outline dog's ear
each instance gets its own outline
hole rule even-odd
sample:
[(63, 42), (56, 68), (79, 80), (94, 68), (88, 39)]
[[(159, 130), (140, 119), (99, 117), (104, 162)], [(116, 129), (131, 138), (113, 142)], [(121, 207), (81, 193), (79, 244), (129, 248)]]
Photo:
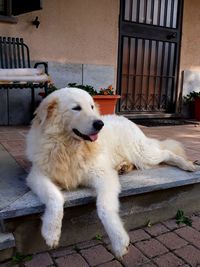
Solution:
[(55, 116), (58, 105), (58, 100), (56, 99), (52, 99), (52, 100), (47, 102), (47, 101), (44, 100), (35, 111), (35, 116), (36, 114), (34, 121), (36, 120), (40, 125), (43, 125), (45, 121), (49, 120)]

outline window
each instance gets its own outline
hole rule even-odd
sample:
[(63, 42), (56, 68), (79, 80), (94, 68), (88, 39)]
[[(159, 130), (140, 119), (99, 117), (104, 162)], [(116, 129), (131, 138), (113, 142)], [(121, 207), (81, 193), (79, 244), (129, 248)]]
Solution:
[(41, 0), (0, 0), (0, 21), (6, 22), (15, 23), (17, 22), (17, 18), (15, 16), (25, 13), (26, 13), (42, 9)]

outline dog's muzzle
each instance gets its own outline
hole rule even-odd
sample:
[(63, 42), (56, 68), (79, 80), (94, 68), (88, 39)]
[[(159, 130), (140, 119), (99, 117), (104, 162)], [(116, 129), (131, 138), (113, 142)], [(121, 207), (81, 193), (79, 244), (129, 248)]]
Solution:
[(76, 135), (84, 140), (93, 142), (97, 140), (99, 131), (103, 128), (104, 124), (102, 120), (95, 120), (93, 123), (94, 132), (90, 132), (92, 133), (88, 135), (86, 135), (82, 133), (78, 130), (74, 128), (73, 131), (75, 135), (76, 133)]

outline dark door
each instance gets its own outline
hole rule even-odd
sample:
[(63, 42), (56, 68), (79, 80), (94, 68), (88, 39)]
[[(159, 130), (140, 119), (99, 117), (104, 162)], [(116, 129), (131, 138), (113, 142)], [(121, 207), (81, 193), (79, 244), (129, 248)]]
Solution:
[(178, 78), (180, 51), (181, 30), (182, 20), (182, 12), (183, 0), (121, 0), (120, 21), (119, 51), (118, 66), (118, 93), (122, 96), (119, 104), (118, 111), (122, 113), (134, 113), (139, 112), (148, 113), (152, 112), (171, 113), (175, 112), (178, 94), (177, 93)]

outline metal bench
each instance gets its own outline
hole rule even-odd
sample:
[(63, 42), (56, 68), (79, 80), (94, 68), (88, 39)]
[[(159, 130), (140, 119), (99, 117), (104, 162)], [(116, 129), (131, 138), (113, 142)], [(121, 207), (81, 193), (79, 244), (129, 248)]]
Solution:
[[(47, 95), (49, 78), (48, 75), (48, 62), (39, 62), (35, 63), (33, 68), (31, 68), (30, 55), (28, 46), (24, 43), (23, 38), (0, 37), (0, 89), (7, 89), (7, 97), (9, 102), (9, 89), (14, 88), (31, 88), (31, 110), (33, 115), (35, 107), (35, 88), (44, 88), (45, 95)], [(44, 72), (37, 71), (37, 67), (41, 65)], [(9, 103), (7, 106), (8, 120), (9, 125)], [(26, 75), (29, 75), (27, 76), (22, 75), (22, 73)]]

